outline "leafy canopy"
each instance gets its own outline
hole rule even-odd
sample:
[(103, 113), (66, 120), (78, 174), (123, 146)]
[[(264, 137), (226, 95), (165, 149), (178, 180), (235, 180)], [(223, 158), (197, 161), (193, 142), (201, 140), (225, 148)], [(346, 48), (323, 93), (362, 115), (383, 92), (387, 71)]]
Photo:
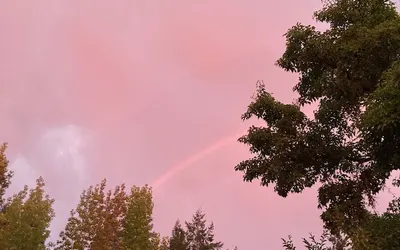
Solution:
[(50, 224), (55, 215), (53, 208), (54, 200), (49, 197), (45, 191), (45, 183), (43, 178), (41, 177), (36, 180), (36, 188), (30, 189), (26, 185), (23, 190), (12, 196), (6, 199), (5, 194), (11, 183), (13, 172), (8, 169), (8, 161), (5, 155), (7, 144), (3, 143), (0, 147), (0, 249), (47, 249), (46, 242), (50, 234)]
[[(368, 218), (367, 206), (374, 205), (374, 196), (384, 188), (386, 182), (392, 172), (400, 168), (400, 31), (400, 19), (393, 2), (386, 0), (337, 0), (326, 2), (322, 9), (314, 13), (315, 21), (329, 23), (329, 28), (323, 32), (310, 25), (296, 24), (286, 34), (286, 50), (276, 64), (286, 71), (299, 74), (299, 80), (293, 89), (299, 96), (295, 104), (284, 104), (276, 100), (263, 85), (259, 85), (253, 100), (241, 118), (245, 120), (255, 117), (265, 121), (265, 127), (250, 127), (247, 134), (238, 140), (249, 146), (253, 157), (238, 164), (235, 169), (243, 172), (245, 181), (260, 179), (263, 186), (275, 184), (275, 191), (281, 196), (285, 197), (290, 193), (298, 193), (321, 182), (318, 195), (319, 207), (325, 209), (322, 215), (326, 227), (332, 230), (351, 230)], [(313, 103), (319, 103), (312, 120), (301, 111), (301, 107)]]

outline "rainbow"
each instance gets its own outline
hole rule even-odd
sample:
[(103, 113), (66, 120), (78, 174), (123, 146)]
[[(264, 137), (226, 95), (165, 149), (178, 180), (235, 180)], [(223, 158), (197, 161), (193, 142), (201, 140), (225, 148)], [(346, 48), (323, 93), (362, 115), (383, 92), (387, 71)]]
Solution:
[(163, 174), (154, 181), (151, 186), (155, 192), (157, 190), (161, 187), (175, 176), (195, 163), (209, 155), (210, 155), (223, 148), (237, 141), (238, 138), (245, 134), (247, 130), (246, 131), (229, 136), (221, 139), (208, 146), (202, 150), (188, 157), (178, 164), (170, 168)]

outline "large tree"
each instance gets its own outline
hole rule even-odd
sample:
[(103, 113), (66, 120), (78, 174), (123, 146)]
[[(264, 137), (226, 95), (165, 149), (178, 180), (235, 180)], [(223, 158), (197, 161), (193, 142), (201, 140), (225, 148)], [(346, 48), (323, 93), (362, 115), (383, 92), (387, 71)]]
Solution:
[(187, 228), (186, 233), (189, 246), (189, 250), (217, 250), (222, 249), (224, 243), (215, 241), (214, 236), (214, 225), (212, 222), (208, 225), (205, 217), (205, 213), (199, 209), (193, 216), (191, 221), (185, 223)]
[[(392, 172), (400, 167), (400, 19), (393, 2), (386, 0), (326, 0), (323, 9), (314, 13), (315, 21), (329, 23), (329, 29), (322, 31), (311, 25), (296, 24), (286, 34), (286, 50), (276, 64), (286, 71), (297, 73), (300, 79), (293, 89), (299, 96), (295, 104), (285, 104), (278, 101), (269, 93), (263, 85), (258, 86), (254, 99), (241, 118), (245, 120), (255, 117), (264, 121), (265, 125), (260, 127), (252, 126), (239, 141), (249, 146), (253, 157), (238, 164), (235, 169), (243, 172), (245, 181), (260, 179), (263, 186), (275, 184), (275, 191), (281, 196), (285, 197), (290, 193), (298, 193), (321, 182), (318, 194), (319, 207), (324, 209), (322, 216), (326, 227), (337, 232), (341, 230), (350, 231), (362, 223), (369, 215), (366, 208), (370, 205), (374, 205), (374, 198), (384, 187)], [(301, 110), (302, 106), (318, 102), (313, 118), (309, 118)]]

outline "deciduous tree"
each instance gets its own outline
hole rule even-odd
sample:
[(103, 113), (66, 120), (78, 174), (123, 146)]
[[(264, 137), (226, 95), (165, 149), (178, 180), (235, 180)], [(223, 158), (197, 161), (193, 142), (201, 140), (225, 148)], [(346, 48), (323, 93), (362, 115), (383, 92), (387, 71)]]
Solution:
[(152, 191), (150, 187), (146, 185), (147, 186), (139, 187), (134, 186), (131, 190), (131, 192), (128, 198), (127, 210), (123, 225), (123, 232), (122, 236), (124, 249), (131, 250), (153, 250), (155, 246), (158, 246), (157, 242), (159, 242), (159, 235), (154, 232), (153, 229), (152, 216), (154, 204), (153, 205)]
[(55, 215), (52, 206), (54, 201), (44, 191), (45, 184), (43, 178), (39, 178), (34, 189), (28, 190), (27, 185), (22, 191), (11, 197), (5, 203), (3, 209), (0, 214), (0, 219), (2, 223), (0, 230), (0, 249), (46, 249), (46, 241), (50, 234), (49, 226), (52, 220)]
[(79, 204), (76, 209), (71, 211), (71, 216), (68, 221), (64, 231), (60, 235), (61, 240), (58, 243), (56, 249), (77, 249), (108, 250), (124, 249), (122, 243), (123, 221), (126, 211), (126, 202), (127, 198), (124, 185), (116, 186), (114, 191), (106, 191), (106, 180), (104, 179), (101, 183), (95, 186), (91, 186), (82, 193)]
[(369, 218), (363, 226), (358, 229), (352, 238), (354, 250), (361, 250), (365, 249), (372, 250), (393, 250), (400, 249), (400, 198), (396, 198), (390, 202), (387, 210), (385, 213), (381, 214), (374, 213), (370, 214)]
[[(275, 191), (281, 196), (285, 197), (290, 193), (298, 193), (321, 182), (318, 192), (319, 207), (324, 209), (322, 216), (326, 227), (333, 232), (343, 230), (349, 233), (363, 223), (369, 216), (367, 207), (374, 204), (376, 194), (381, 191), (392, 172), (400, 167), (400, 18), (392, 0), (334, 0), (326, 1), (322, 9), (314, 14), (315, 21), (328, 23), (330, 27), (322, 32), (312, 25), (295, 24), (286, 34), (286, 50), (276, 64), (286, 71), (297, 73), (300, 79), (293, 89), (299, 96), (295, 104), (285, 104), (278, 101), (269, 93), (263, 85), (258, 86), (254, 99), (241, 119), (245, 120), (255, 117), (264, 121), (265, 125), (260, 127), (252, 126), (239, 141), (250, 146), (250, 150), (255, 156), (238, 164), (235, 169), (243, 172), (245, 181), (260, 179), (263, 186), (275, 184)], [(309, 118), (301, 111), (302, 107), (315, 102), (319, 103), (313, 118)]]

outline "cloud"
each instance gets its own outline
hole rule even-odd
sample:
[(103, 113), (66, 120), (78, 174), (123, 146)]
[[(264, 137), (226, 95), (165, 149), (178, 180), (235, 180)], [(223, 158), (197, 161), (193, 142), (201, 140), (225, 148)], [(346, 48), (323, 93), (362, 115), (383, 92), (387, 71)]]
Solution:
[(37, 174), (35, 170), (29, 163), (25, 157), (23, 155), (19, 154), (19, 155), (15, 157), (15, 158), (9, 165), (9, 169), (14, 172), (14, 175), (11, 181), (12, 181), (10, 187), (7, 191), (6, 195), (9, 197), (23, 190), (25, 185), (28, 185), (32, 189), (35, 185), (36, 179), (38, 178)]
[(85, 153), (86, 147), (90, 141), (90, 135), (81, 128), (72, 124), (61, 126), (62, 127), (47, 128), (40, 138), (35, 146), (35, 150), (29, 156), (37, 174), (43, 176), (46, 182), (48, 194), (55, 199), (54, 208), (57, 216), (53, 221), (51, 226), (52, 230), (51, 240), (56, 239), (60, 231), (63, 230), (70, 211), (76, 205), (79, 200), (79, 193), (88, 186), (91, 181), (87, 167)]

